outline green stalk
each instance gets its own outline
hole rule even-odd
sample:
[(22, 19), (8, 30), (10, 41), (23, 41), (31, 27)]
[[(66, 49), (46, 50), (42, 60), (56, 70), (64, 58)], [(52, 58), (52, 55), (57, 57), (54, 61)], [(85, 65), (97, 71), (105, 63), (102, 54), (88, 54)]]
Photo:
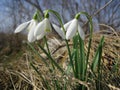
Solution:
[[(59, 14), (60, 13), (55, 12), (57, 11), (51, 10), (50, 9), (45, 11), (46, 13), (51, 12), (52, 13), (57, 17), (58, 21), (60, 24), (65, 34), (66, 32), (63, 25), (61, 18)], [(74, 66), (71, 53), (68, 42), (65, 38), (65, 40), (66, 44), (69, 55), (71, 66), (72, 64), (72, 69), (75, 75), (75, 73)]]
[(40, 45), (39, 46), (43, 52), (47, 55), (50, 60), (51, 58), (51, 60), (56, 67), (63, 73), (64, 73), (63, 69), (57, 64), (59, 63), (56, 63), (52, 57), (50, 57), (52, 56), (48, 54), (50, 53), (47, 53), (45, 49)]
[(86, 16), (89, 22), (90, 32), (90, 36), (88, 46), (88, 50), (86, 60), (85, 68), (85, 72), (86, 82), (87, 80), (87, 75), (86, 77), (87, 73), (87, 67), (90, 53), (91, 44), (92, 40), (93, 28), (92, 17), (87, 14), (89, 13), (84, 12), (80, 12), (80, 14), (79, 12), (77, 16), (76, 14), (76, 18), (80, 17), (78, 16), (82, 14)]
[(74, 57), (75, 62), (75, 66), (74, 64), (75, 68), (75, 77), (79, 79), (83, 78), (82, 77), (82, 73), (81, 75), (82, 69), (82, 65), (80, 57), (80, 52), (79, 47), (80, 49), (79, 42), (79, 35), (77, 33), (76, 36), (73, 37), (73, 49), (75, 53), (74, 52), (75, 58)]
[[(100, 70), (100, 63), (102, 61), (98, 61), (101, 60), (102, 48), (100, 47), (103, 47), (104, 41), (104, 37), (102, 37), (102, 38), (97, 49), (96, 53), (91, 66), (91, 69), (94, 73), (97, 66), (98, 65), (98, 70)], [(99, 64), (98, 64), (98, 63), (99, 63)]]
[(100, 82), (102, 79), (102, 74), (101, 65), (102, 51), (103, 46), (104, 42), (104, 36), (103, 36), (100, 42), (98, 47), (94, 58), (91, 66), (91, 69), (94, 75), (95, 75), (96, 67), (97, 69), (97, 73), (96, 77), (98, 78), (96, 81), (96, 87), (98, 90), (102, 90), (101, 87), (101, 82)]
[(78, 49), (75, 49), (74, 53), (75, 55), (74, 60), (75, 58), (75, 76), (76, 78), (80, 78), (80, 74), (79, 71), (80, 71), (79, 68), (80, 70), (79, 64), (78, 60), (79, 62), (78, 57)]
[(46, 63), (46, 59), (41, 56), (34, 48), (30, 43), (27, 43), (30, 48), (34, 51), (36, 55), (38, 55), (45, 64), (47, 66), (49, 66), (47, 62)]
[(84, 47), (84, 43), (80, 36), (79, 37), (79, 44), (80, 50), (79, 48), (80, 52), (80, 56), (81, 66), (80, 64), (81, 68), (81, 71), (80, 69), (81, 73), (81, 76), (83, 81), (84, 81), (85, 75), (85, 68), (86, 70), (85, 66), (88, 66), (86, 64), (88, 63), (85, 63), (85, 56)]
[[(46, 37), (44, 35), (44, 41), (46, 45), (48, 53), (52, 58), (50, 51), (47, 41)], [(50, 58), (51, 65), (52, 63), (52, 68), (55, 69), (53, 62), (52, 62)]]
[(98, 71), (97, 69), (98, 73), (98, 90), (101, 90), (101, 85), (100, 81), (102, 81), (102, 78), (100, 77), (102, 77), (101, 64), (102, 53), (102, 49), (104, 41), (104, 37), (102, 37), (101, 42), (99, 48), (99, 54), (98, 67)]
[(30, 64), (40, 77), (43, 81), (45, 85), (46, 85), (48, 90), (52, 90), (51, 89), (48, 83), (43, 77), (42, 75), (32, 63), (31, 61)]
[(46, 45), (48, 53), (51, 55), (49, 47), (47, 41), (46, 37), (44, 35), (44, 41)]
[(68, 52), (69, 53), (70, 63), (71, 64), (74, 75), (75, 75), (74, 63), (73, 62), (71, 52), (69, 47), (68, 42), (69, 41), (65, 40)]
[[(93, 29), (93, 25), (91, 16), (87, 15), (89, 14), (85, 12), (78, 12), (80, 13), (76, 14), (75, 18), (78, 19), (80, 16), (82, 14), (86, 16), (89, 22), (90, 32), (90, 34), (88, 46), (88, 50), (86, 60), (85, 59), (85, 55), (83, 51), (84, 51), (83, 47), (84, 49), (84, 42), (81, 42), (83, 41), (79, 38), (80, 43), (79, 41), (80, 45), (80, 52), (81, 64), (82, 64), (81, 68), (82, 80), (83, 80), (87, 81), (88, 77), (87, 76), (87, 67), (89, 58), (91, 45), (92, 39)], [(82, 87), (82, 90), (85, 90), (85, 87)]]

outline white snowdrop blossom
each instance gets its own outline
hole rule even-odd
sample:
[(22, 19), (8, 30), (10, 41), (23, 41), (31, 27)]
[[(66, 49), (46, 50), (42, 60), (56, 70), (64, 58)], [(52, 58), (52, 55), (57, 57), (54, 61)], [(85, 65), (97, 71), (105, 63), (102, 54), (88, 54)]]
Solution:
[(34, 42), (36, 39), (36, 37), (34, 37), (34, 30), (37, 25), (38, 22), (35, 20), (33, 19), (29, 21), (21, 24), (15, 29), (14, 33), (18, 33), (24, 30), (28, 30), (28, 41), (30, 42)]
[(85, 35), (83, 30), (79, 24), (77, 19), (76, 18), (72, 20), (65, 24), (64, 27), (66, 31), (66, 38), (67, 40), (73, 38), (73, 37), (77, 31), (78, 31), (78, 32), (80, 36), (83, 40), (85, 39)]
[[(55, 29), (56, 32), (59, 34), (62, 38), (65, 38), (64, 33), (60, 28), (56, 25), (55, 24), (51, 24), (48, 18), (46, 18), (43, 21), (40, 22), (35, 29), (34, 36), (37, 37), (37, 40), (39, 40), (42, 39), (45, 35), (49, 34), (50, 32), (52, 32), (52, 26), (53, 26), (53, 28)], [(51, 26), (51, 25), (53, 25)]]
[(53, 27), (55, 31), (59, 34), (62, 39), (65, 39), (65, 34), (63, 30), (61, 28), (54, 24), (52, 24)]

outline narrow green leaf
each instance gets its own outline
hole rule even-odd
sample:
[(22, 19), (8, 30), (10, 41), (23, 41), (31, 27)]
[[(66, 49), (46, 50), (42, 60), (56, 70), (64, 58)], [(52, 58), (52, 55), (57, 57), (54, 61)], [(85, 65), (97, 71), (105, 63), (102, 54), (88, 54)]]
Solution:
[(96, 70), (97, 64), (99, 68), (100, 65), (100, 62), (102, 54), (102, 49), (104, 42), (104, 37), (102, 37), (102, 38), (97, 49), (95, 56), (92, 63), (91, 68), (93, 72)]
[(82, 79), (83, 81), (85, 78), (85, 66), (86, 68), (85, 55), (84, 46), (84, 42), (79, 35), (79, 44), (80, 50), (79, 48), (80, 52), (80, 64), (78, 64), (80, 68), (80, 71)]
[(36, 51), (34, 47), (29, 43), (27, 43), (30, 48), (35, 52), (35, 54), (39, 56), (44, 63), (48, 66), (49, 66), (47, 62), (46, 63), (46, 59), (41, 56), (38, 52), (39, 51)]
[[(46, 13), (50, 12), (56, 16), (58, 20), (58, 22), (60, 23), (62, 30), (63, 28), (64, 33), (66, 33), (65, 29), (64, 28), (63, 23), (61, 17), (58, 12), (57, 12), (53, 10), (50, 9), (45, 11), (48, 12)], [(75, 75), (75, 71), (73, 62), (71, 54), (70, 48), (68, 44), (68, 42), (65, 38), (66, 45), (68, 50), (70, 61), (72, 68), (72, 69)]]
[(42, 75), (33, 64), (31, 61), (30, 64), (40, 77), (43, 81), (45, 85), (46, 85), (48, 90), (52, 90), (51, 89), (47, 81), (44, 79)]
[(51, 60), (56, 67), (63, 73), (64, 73), (64, 70), (57, 64), (59, 63), (56, 63), (52, 57), (50, 57), (52, 56), (48, 54), (50, 53), (47, 53), (45, 49), (40, 45), (38, 45), (41, 49), (48, 57), (50, 60), (51, 58)]

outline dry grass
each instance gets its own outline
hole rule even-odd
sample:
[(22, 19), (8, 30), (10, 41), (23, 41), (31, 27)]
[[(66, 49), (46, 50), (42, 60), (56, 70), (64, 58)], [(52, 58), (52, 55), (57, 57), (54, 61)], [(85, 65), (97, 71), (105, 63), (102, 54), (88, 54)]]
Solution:
[[(45, 84), (38, 74), (36, 73), (30, 65), (29, 62), (32, 61), (35, 66), (41, 72), (43, 77), (48, 81), (52, 89), (53, 86), (54, 88), (54, 80), (57, 80), (61, 83), (59, 85), (62, 87), (64, 83), (67, 83), (67, 88), (68, 90), (72, 89), (71, 90), (75, 89), (76, 82), (84, 85), (90, 89), (90, 90), (94, 90), (95, 89), (94, 86), (95, 85), (94, 81), (89, 83), (82, 82), (73, 78), (69, 76), (62, 76), (60, 72), (57, 70), (51, 73), (50, 73), (48, 69), (43, 63), (38, 56), (37, 56), (31, 51), (27, 49), (25, 49), (28, 46), (24, 45), (24, 50), (22, 46), (20, 49), (23, 50), (21, 55), (18, 55), (22, 52), (21, 51), (17, 51), (17, 53), (14, 53), (14, 57), (13, 55), (6, 60), (13, 59), (9, 61), (11, 62), (6, 62), (4, 65), (4, 59), (0, 65), (0, 90), (12, 89), (13, 90), (45, 90), (46, 85)], [(105, 90), (119, 90), (120, 88), (120, 45), (120, 33), (117, 33), (117, 36), (113, 34), (105, 34), (97, 33), (93, 35), (93, 39), (91, 51), (90, 59), (89, 63), (91, 63), (92, 58), (95, 53), (96, 49), (102, 35), (106, 36), (105, 37), (105, 44), (103, 50), (102, 61), (103, 75), (103, 79), (104, 80), (100, 81), (104, 83), (103, 88), (104, 86)], [(66, 50), (64, 42), (60, 41), (62, 40), (55, 39), (51, 39), (49, 44), (51, 48), (50, 47), (52, 54), (53, 52), (53, 56), (60, 65), (65, 69), (66, 66), (68, 61), (68, 57), (67, 50)], [(88, 38), (86, 35), (85, 46), (86, 44), (85, 49), (86, 51)], [(41, 53), (46, 59), (47, 60), (47, 57), (42, 53)], [(71, 43), (70, 43), (71, 45), (73, 44)]]

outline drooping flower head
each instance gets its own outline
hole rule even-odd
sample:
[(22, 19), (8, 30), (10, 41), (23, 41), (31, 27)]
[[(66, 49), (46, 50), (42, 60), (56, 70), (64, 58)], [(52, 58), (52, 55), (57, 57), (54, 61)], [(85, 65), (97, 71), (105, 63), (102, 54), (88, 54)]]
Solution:
[[(28, 30), (28, 37), (27, 37), (29, 42), (34, 42), (36, 39), (36, 37), (34, 37), (34, 30), (38, 23), (36, 19), (37, 18), (33, 18), (33, 19), (27, 22), (21, 24), (15, 29), (14, 33), (18, 33), (24, 30)], [(35, 15), (34, 17), (36, 17)]]
[(66, 38), (67, 40), (73, 38), (73, 36), (76, 34), (77, 30), (79, 34), (82, 39), (84, 40), (85, 36), (84, 32), (80, 25), (79, 26), (78, 18), (74, 18), (74, 19), (65, 24), (64, 27), (66, 31)]
[(44, 36), (52, 32), (52, 25), (54, 29), (64, 40), (65, 36), (64, 33), (58, 26), (54, 24), (49, 21), (49, 16), (48, 12), (46, 13), (45, 14), (45, 18), (36, 26), (35, 30), (34, 35), (37, 39), (38, 40), (42, 39)]
[(52, 31), (52, 28), (50, 23), (48, 19), (49, 18), (46, 18), (38, 24), (35, 29), (34, 36), (38, 38), (36, 39), (39, 40), (41, 39), (46, 35)]

